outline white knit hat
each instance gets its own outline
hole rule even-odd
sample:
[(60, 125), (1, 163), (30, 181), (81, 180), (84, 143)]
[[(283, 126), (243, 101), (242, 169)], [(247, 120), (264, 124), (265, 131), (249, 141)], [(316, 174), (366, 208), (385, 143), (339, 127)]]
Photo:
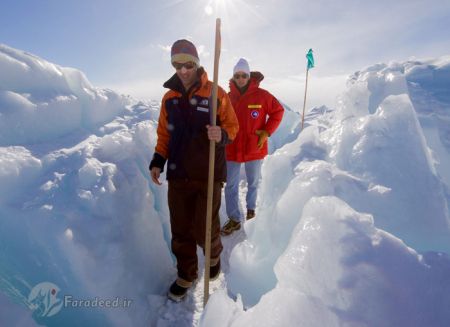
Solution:
[(233, 74), (237, 73), (238, 72), (243, 72), (247, 74), (248, 75), (250, 75), (250, 70), (249, 65), (246, 59), (242, 58), (237, 62), (233, 70)]

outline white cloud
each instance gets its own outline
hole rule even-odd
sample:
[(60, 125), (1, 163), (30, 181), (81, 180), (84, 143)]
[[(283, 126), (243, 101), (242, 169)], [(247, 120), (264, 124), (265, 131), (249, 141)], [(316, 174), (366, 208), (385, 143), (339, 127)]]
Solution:
[(157, 46), (165, 52), (170, 53), (171, 49), (171, 45), (159, 45)]

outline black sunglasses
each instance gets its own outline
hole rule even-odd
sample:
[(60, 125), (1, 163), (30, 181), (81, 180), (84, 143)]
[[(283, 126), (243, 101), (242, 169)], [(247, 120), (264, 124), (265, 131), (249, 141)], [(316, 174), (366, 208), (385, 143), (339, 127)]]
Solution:
[(182, 69), (184, 67), (188, 70), (192, 69), (196, 66), (194, 62), (190, 62), (182, 63), (173, 62), (172, 64), (175, 69), (178, 70)]
[(238, 79), (241, 78), (245, 79), (249, 78), (249, 75), (245, 73), (241, 74), (237, 73), (233, 75), (234, 79)]

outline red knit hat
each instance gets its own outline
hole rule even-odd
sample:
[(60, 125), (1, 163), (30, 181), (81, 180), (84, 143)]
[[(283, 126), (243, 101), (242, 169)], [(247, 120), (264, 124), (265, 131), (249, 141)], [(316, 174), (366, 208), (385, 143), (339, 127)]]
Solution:
[(196, 49), (193, 43), (185, 39), (181, 39), (176, 41), (172, 46), (171, 51), (171, 61), (172, 63), (176, 62), (180, 63), (193, 62), (199, 67), (199, 57)]

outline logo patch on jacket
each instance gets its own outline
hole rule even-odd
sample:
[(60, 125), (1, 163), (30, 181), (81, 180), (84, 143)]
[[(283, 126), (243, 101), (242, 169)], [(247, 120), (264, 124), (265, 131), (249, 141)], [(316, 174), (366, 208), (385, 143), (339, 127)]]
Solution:
[(258, 118), (259, 114), (259, 111), (257, 110), (252, 110), (251, 113), (251, 117), (255, 119)]
[(248, 107), (250, 109), (258, 109), (262, 108), (262, 105), (260, 104), (249, 104)]
[(209, 106), (209, 102), (208, 99), (203, 99), (202, 101), (201, 99), (200, 105), (203, 106)]
[(208, 108), (200, 107), (198, 105), (197, 110), (198, 111), (204, 112), (208, 113), (209, 111), (209, 109)]

